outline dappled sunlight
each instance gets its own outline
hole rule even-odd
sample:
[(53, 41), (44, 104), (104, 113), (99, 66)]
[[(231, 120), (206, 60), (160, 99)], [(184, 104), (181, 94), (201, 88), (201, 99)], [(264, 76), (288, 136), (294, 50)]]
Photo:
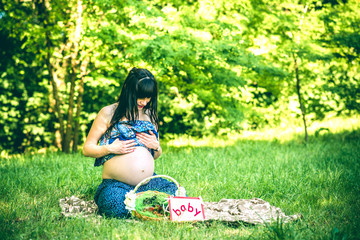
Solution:
[(206, 31), (202, 31), (194, 29), (189, 28), (188, 31), (193, 35), (195, 36), (193, 37), (199, 38), (204, 41), (210, 41), (212, 39), (212, 35), (208, 32)]
[[(218, 139), (214, 137), (209, 137), (203, 138), (201, 139), (190, 136), (184, 135), (181, 136), (179, 136), (174, 139), (167, 142), (168, 147), (169, 146), (180, 147), (188, 146), (201, 147), (205, 146), (220, 147), (224, 147), (230, 145), (232, 141), (231, 137), (230, 137), (226, 139)], [(236, 138), (232, 139), (236, 141)]]
[[(201, 138), (194, 137), (185, 135), (179, 136), (167, 142), (167, 146), (181, 147), (185, 146), (202, 147), (219, 147), (232, 146), (238, 140), (255, 140), (276, 141), (282, 143), (295, 140), (299, 140), (302, 141), (302, 137), (305, 129), (301, 126), (290, 126), (283, 123), (281, 126), (273, 128), (266, 128), (259, 130), (245, 130), (239, 133), (233, 133), (220, 137), (212, 136)], [(352, 132), (360, 129), (360, 115), (356, 115), (348, 118), (339, 117), (335, 117), (325, 121), (314, 121), (308, 128), (308, 132), (310, 136), (319, 136), (328, 133), (335, 134), (345, 132)]]
[(216, 8), (213, 3), (214, 2), (203, 0), (199, 2), (200, 6), (198, 12), (197, 11), (196, 16), (203, 18), (207, 20), (214, 20), (217, 14)]
[[(281, 209), (287, 214), (303, 213), (304, 219), (296, 223), (284, 226), (286, 232), (301, 236), (299, 239), (307, 239), (315, 234), (322, 237), (333, 226), (349, 226), (350, 235), (354, 233), (356, 228), (356, 208), (359, 203), (357, 196), (359, 179), (357, 157), (359, 152), (356, 141), (344, 142), (340, 137), (331, 141), (321, 138), (306, 146), (302, 144), (286, 145), (271, 142), (265, 139), (274, 139), (279, 132), (264, 130), (261, 136), (254, 131), (248, 135), (236, 136), (239, 141), (231, 140), (231, 135), (226, 141), (213, 137), (198, 141), (194, 138), (178, 138), (176, 143), (181, 147), (168, 146), (160, 158), (156, 160), (157, 168), (156, 172), (174, 177), (185, 187), (189, 196), (200, 196), (206, 201), (218, 201), (223, 198), (234, 199), (250, 199), (254, 197), (260, 198)], [(89, 238), (100, 235), (112, 238), (122, 238), (126, 236), (136, 239), (140, 236), (157, 239), (171, 238), (177, 232), (176, 238), (196, 238), (207, 235), (215, 239), (228, 238), (263, 238), (271, 234), (266, 226), (245, 226), (240, 223), (236, 226), (230, 226), (219, 222), (207, 223), (185, 223), (179, 224), (168, 222), (158, 223), (104, 218), (87, 220), (63, 218), (58, 208), (58, 199), (67, 196), (75, 195), (87, 200), (92, 199), (97, 185), (101, 180), (100, 173), (102, 169), (93, 169), (90, 159), (78, 154), (54, 154), (31, 156), (0, 161), (0, 180), (3, 187), (1, 191), (5, 201), (0, 202), (2, 211), (6, 229), (21, 228), (27, 238), (32, 236), (34, 227), (45, 231), (64, 232), (73, 232), (75, 228), (83, 229)], [(314, 128), (337, 126), (332, 128), (331, 132), (339, 132), (355, 130), (359, 128), (358, 118), (340, 119), (314, 124)], [(14, 211), (12, 207), (22, 205)], [(144, 229), (151, 229), (144, 234)], [(235, 143), (235, 146), (225, 147)], [(114, 230), (109, 232), (109, 228)]]
[(272, 43), (274, 42), (269, 40), (267, 37), (263, 36), (259, 36), (259, 37), (254, 39), (254, 47), (249, 48), (249, 52), (250, 51), (255, 55), (261, 55), (267, 53), (271, 52), (269, 51), (273, 51), (276, 49), (276, 45)]
[(319, 203), (321, 207), (327, 207), (336, 206), (340, 206), (342, 205), (340, 201), (337, 199), (334, 200), (334, 198), (330, 196), (329, 198), (323, 198), (319, 199)]
[(225, 235), (229, 237), (250, 237), (253, 233), (253, 231), (248, 230), (250, 229), (242, 228), (238, 229), (240, 228), (232, 229), (234, 228), (229, 228), (224, 231), (224, 235)]
[[(0, 133), (0, 239), (200, 239), (204, 238), (215, 239), (360, 239), (359, 211), (360, 203), (360, 110), (359, 85), (360, 47), (360, 0), (334, 1), (296, 1), (287, 0), (259, 1), (243, 0), (113, 1), (55, 1), (3, 0), (0, 7), (1, 31), (1, 60)], [(87, 201), (92, 200), (102, 179), (102, 167), (94, 168), (94, 158), (111, 157), (106, 154), (127, 154), (123, 149), (131, 149), (129, 142), (116, 142), (110, 146), (96, 146), (100, 139), (107, 138), (112, 129), (108, 126), (133, 112), (133, 104), (144, 89), (151, 98), (151, 103), (136, 115), (144, 121), (148, 115), (160, 134), (162, 151), (156, 153), (156, 162), (149, 156), (151, 173), (164, 174), (175, 178), (192, 198), (200, 196), (205, 202), (223, 199), (245, 199), (260, 198), (290, 215), (299, 213), (305, 216), (300, 221), (257, 226), (218, 222), (175, 223), (168, 221), (155, 222), (124, 219), (63, 217), (58, 200), (72, 195)], [(142, 75), (127, 75), (133, 67), (148, 69), (156, 79), (157, 92)], [(160, 150), (153, 137), (148, 150)], [(128, 164), (118, 156), (111, 163)], [(132, 165), (144, 162), (142, 157)], [(114, 103), (121, 103), (115, 112)], [(136, 79), (138, 84), (126, 84)], [(85, 156), (81, 151), (85, 143)]]

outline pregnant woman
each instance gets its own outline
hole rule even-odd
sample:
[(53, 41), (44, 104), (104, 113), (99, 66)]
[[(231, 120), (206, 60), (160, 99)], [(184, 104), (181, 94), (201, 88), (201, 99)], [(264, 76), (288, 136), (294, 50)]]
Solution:
[[(157, 87), (157, 83), (154, 77), (148, 70), (133, 68), (129, 73), (126, 79), (119, 98), (117, 102), (111, 105), (103, 107), (96, 117), (90, 130), (83, 148), (83, 155), (96, 158), (95, 162), (95, 166), (103, 166), (102, 176), (103, 180), (98, 188), (94, 199), (99, 208), (100, 213), (110, 217), (124, 218), (130, 216), (124, 204), (125, 194), (131, 190), (140, 182), (144, 179), (154, 175), (154, 159), (158, 158), (162, 152), (159, 140), (158, 130), (157, 101), (158, 92)], [(173, 183), (161, 178), (156, 178), (139, 188), (138, 192), (153, 190), (164, 192), (173, 195), (177, 189), (176, 185)]]

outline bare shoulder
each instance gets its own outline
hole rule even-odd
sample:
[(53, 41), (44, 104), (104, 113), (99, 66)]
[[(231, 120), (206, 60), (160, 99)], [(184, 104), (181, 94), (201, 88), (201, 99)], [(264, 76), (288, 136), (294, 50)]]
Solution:
[(150, 111), (148, 110), (146, 110), (145, 113), (142, 118), (143, 118), (143, 120), (151, 122), (154, 126), (157, 131), (158, 131), (158, 128), (155, 122), (152, 121), (150, 117)]
[(142, 120), (151, 122), (150, 113), (150, 111), (149, 110), (145, 110), (143, 114), (142, 113), (140, 119), (141, 117), (141, 121)]
[(113, 115), (115, 111), (118, 104), (116, 103), (103, 107), (99, 112), (98, 115), (103, 118), (107, 120), (109, 122), (110, 122)]

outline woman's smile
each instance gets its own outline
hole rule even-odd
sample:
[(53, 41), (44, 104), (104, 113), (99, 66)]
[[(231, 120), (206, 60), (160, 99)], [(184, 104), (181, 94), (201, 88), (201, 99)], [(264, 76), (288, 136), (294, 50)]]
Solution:
[(151, 98), (141, 98), (137, 99), (137, 104), (139, 109), (142, 109), (143, 108), (150, 102)]

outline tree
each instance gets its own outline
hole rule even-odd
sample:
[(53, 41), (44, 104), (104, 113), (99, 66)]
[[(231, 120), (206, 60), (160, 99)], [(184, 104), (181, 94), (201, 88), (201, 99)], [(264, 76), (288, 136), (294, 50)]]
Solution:
[[(42, 90), (45, 95), (49, 91), (48, 107), (45, 112), (55, 113), (56, 118), (53, 124), (58, 131), (57, 143), (64, 152), (70, 152), (70, 146), (72, 142), (73, 151), (77, 151), (77, 147), (79, 138), (80, 118), (84, 88), (85, 77), (92, 71), (101, 67), (97, 66), (98, 58), (106, 58), (106, 54), (101, 52), (105, 48), (102, 44), (104, 38), (109, 37), (108, 34), (99, 34), (98, 29), (101, 24), (98, 20), (103, 17), (98, 7), (90, 8), (89, 2), (80, 0), (72, 1), (38, 1), (29, 2), (15, 2), (9, 1), (4, 3), (3, 7), (5, 11), (4, 17), (8, 22), (3, 25), (3, 30), (7, 28), (12, 39), (20, 39), (21, 48), (32, 54), (32, 59), (21, 59), (22, 55), (16, 57), (26, 64), (39, 66), (42, 72), (37, 78), (46, 77), (50, 83)], [(95, 62), (90, 70), (88, 66), (91, 61)], [(96, 51), (100, 52), (96, 55)]]
[(0, 105), (0, 148), (20, 152), (44, 147), (57, 146), (66, 152), (75, 151), (86, 135), (96, 114), (103, 106), (113, 103), (119, 94), (128, 71), (134, 66), (147, 68), (153, 72), (159, 82), (159, 117), (163, 135), (186, 134), (194, 136), (230, 134), (245, 129), (301, 120), (305, 127), (313, 120), (324, 118), (330, 114), (352, 114), (359, 111), (359, 45), (359, 2), (354, 0), (341, 3), (308, 2), (308, 10), (299, 31), (300, 22), (307, 2), (279, 1), (239, 1), (233, 0), (165, 1), (73, 0), (69, 1), (59, 0), (4, 1), (0, 5), (0, 37), (4, 43), (0, 47), (1, 92)]

